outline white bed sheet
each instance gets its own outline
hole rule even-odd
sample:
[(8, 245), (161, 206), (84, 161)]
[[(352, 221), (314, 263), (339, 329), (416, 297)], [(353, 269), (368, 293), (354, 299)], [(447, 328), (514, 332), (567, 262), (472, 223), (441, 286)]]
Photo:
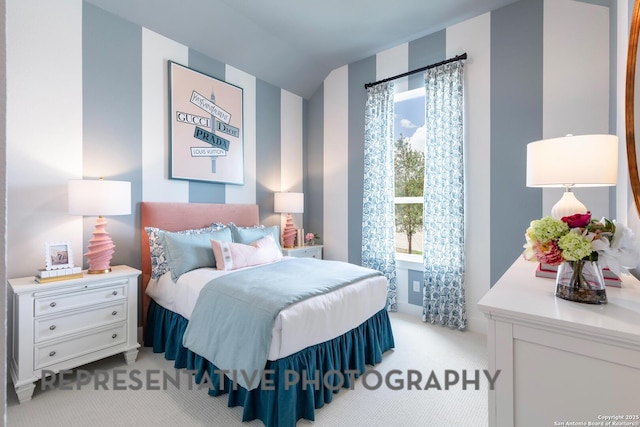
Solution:
[[(385, 276), (375, 276), (338, 289), (327, 294), (320, 295), (301, 301), (282, 310), (277, 317), (272, 332), (272, 340), (268, 360), (275, 360), (288, 356), (307, 347), (333, 339), (360, 325), (370, 317), (386, 306), (387, 282)], [(146, 293), (157, 303), (189, 320), (201, 289), (211, 280), (222, 275), (233, 273), (233, 271), (222, 271), (211, 268), (202, 268), (183, 274), (176, 283), (172, 281), (170, 272), (156, 280), (152, 279), (146, 289)], [(284, 257), (280, 262), (285, 262), (292, 257)]]

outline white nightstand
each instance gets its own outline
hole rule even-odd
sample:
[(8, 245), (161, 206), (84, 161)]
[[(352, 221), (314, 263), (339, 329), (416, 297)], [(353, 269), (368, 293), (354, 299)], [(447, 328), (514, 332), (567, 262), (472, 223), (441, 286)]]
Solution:
[(17, 396), (21, 403), (31, 399), (36, 381), (42, 377), (42, 370), (53, 372), (70, 369), (122, 352), (127, 364), (133, 363), (137, 357), (139, 345), (137, 341), (137, 310), (139, 270), (126, 266), (114, 266), (109, 274), (84, 274), (82, 278), (40, 284), (34, 281), (34, 276), (9, 280), (8, 321), (9, 338), (8, 343), (9, 369)]
[(309, 245), (311, 246), (306, 246), (290, 248), (283, 248), (283, 255), (287, 256), (298, 257), (308, 257), (313, 258), (322, 259), (322, 251), (323, 245)]

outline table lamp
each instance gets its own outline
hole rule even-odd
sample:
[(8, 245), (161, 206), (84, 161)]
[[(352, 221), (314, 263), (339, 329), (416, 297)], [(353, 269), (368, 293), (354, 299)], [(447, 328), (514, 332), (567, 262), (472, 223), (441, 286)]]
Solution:
[(564, 187), (565, 191), (561, 199), (552, 207), (551, 216), (558, 219), (575, 214), (585, 214), (588, 210), (575, 196), (572, 191), (572, 187), (589, 187), (612, 186), (616, 185), (617, 179), (618, 153), (618, 137), (614, 135), (584, 135), (576, 136), (568, 135), (564, 137), (543, 140), (532, 142), (527, 145), (527, 160), (526, 183), (527, 187)]
[(282, 234), (283, 236), (283, 245), (286, 247), (293, 247), (296, 234), (296, 230), (293, 224), (292, 213), (302, 213), (304, 210), (304, 193), (284, 192), (276, 192), (274, 195), (274, 212), (279, 213), (287, 213), (286, 223)]
[(110, 261), (114, 252), (115, 245), (106, 229), (107, 222), (103, 216), (118, 215), (129, 215), (131, 211), (131, 182), (105, 180), (101, 178), (97, 180), (72, 180), (68, 182), (68, 210), (71, 215), (98, 216), (93, 234), (93, 238), (89, 241), (88, 250), (84, 255), (88, 260), (89, 265), (88, 274), (106, 273), (111, 272)]

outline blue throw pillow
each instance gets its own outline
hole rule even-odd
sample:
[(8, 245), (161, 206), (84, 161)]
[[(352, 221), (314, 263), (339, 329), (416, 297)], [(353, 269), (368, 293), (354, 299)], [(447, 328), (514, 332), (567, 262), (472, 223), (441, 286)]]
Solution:
[(234, 223), (229, 223), (228, 226), (231, 230), (234, 243), (250, 244), (268, 235), (272, 235), (280, 251), (282, 250), (280, 242), (280, 227), (276, 225), (268, 227), (263, 226), (243, 227), (236, 226)]
[(226, 227), (219, 230), (209, 232), (193, 234), (174, 233), (165, 231), (161, 235), (161, 240), (166, 256), (169, 269), (174, 283), (183, 274), (189, 271), (199, 268), (207, 267), (216, 268), (215, 259), (211, 245), (211, 239), (220, 241), (231, 242), (232, 238), (231, 230)]
[[(161, 242), (161, 235), (167, 231), (161, 229), (156, 227), (144, 227), (149, 239), (151, 266), (151, 279), (158, 279), (169, 270), (167, 259), (164, 249)], [(217, 223), (213, 223), (209, 226), (196, 229), (190, 229), (178, 231), (175, 233), (188, 234), (192, 234), (207, 233), (227, 227), (225, 224)]]

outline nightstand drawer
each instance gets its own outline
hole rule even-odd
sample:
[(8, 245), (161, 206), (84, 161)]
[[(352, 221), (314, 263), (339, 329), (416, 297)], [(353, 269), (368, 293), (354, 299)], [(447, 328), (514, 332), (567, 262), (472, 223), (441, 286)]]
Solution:
[(124, 343), (127, 340), (126, 323), (122, 323), (116, 326), (67, 340), (45, 345), (36, 346), (34, 349), (35, 354), (34, 361), (34, 369), (39, 369), (48, 366), (89, 353)]
[(126, 300), (121, 300), (116, 303), (97, 308), (93, 307), (82, 311), (36, 319), (35, 324), (34, 339), (36, 343), (41, 341), (58, 337), (68, 334), (126, 320), (127, 316), (126, 309)]
[(308, 246), (304, 247), (299, 247), (282, 250), (285, 255), (295, 257), (306, 257), (313, 258), (322, 259), (322, 246)]
[(68, 310), (122, 299), (126, 297), (126, 281), (117, 285), (91, 289), (78, 290), (77, 292), (35, 298), (35, 316), (51, 314)]

